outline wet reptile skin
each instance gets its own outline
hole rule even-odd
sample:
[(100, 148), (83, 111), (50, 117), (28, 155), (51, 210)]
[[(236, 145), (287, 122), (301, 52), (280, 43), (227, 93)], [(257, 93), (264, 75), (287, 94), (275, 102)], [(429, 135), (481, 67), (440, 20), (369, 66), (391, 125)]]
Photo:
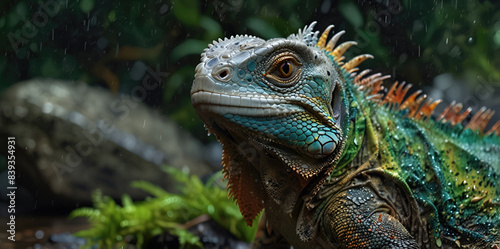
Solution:
[(467, 122), (468, 111), (461, 111), (461, 105), (453, 103), (440, 114), (433, 116), (432, 111), (441, 101), (433, 101), (419, 91), (407, 95), (410, 85), (395, 83), (386, 90), (381, 84), (389, 77), (358, 70), (357, 66), (372, 55), (360, 55), (348, 61), (344, 60), (343, 53), (356, 42), (338, 42), (342, 32), (331, 35), (332, 25), (321, 34), (313, 29), (314, 23), (288, 37), (266, 40), (246, 35), (222, 39), (206, 48), (198, 65), (191, 93), (193, 105), (210, 133), (214, 133), (223, 146), (223, 171), (228, 181), (228, 189), (237, 202), (243, 215), (249, 225), (261, 210), (266, 209), (254, 244), (255, 248), (343, 248), (498, 248), (500, 241), (500, 122), (486, 132), (485, 127), (493, 113), (483, 108)]

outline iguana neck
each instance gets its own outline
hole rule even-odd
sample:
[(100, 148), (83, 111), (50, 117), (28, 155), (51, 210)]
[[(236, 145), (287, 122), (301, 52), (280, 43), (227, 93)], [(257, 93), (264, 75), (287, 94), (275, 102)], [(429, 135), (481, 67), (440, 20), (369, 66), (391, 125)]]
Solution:
[[(299, 196), (302, 191), (307, 185), (311, 178), (307, 179), (296, 172), (289, 168), (287, 164), (278, 158), (274, 151), (269, 147), (250, 137), (239, 137), (238, 144), (231, 139), (221, 137), (220, 140), (223, 145), (223, 163), (225, 166), (223, 170), (226, 178), (228, 179), (228, 188), (231, 194), (235, 196), (241, 211), (249, 226), (257, 214), (271, 202), (283, 207), (283, 211), (287, 213), (291, 213), (295, 206)], [(231, 167), (226, 167), (226, 165), (231, 165)]]

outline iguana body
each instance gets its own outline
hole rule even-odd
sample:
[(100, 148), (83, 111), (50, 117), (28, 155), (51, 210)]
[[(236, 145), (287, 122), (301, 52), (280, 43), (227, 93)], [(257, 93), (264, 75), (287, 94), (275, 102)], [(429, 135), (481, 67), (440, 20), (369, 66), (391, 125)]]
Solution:
[(409, 86), (396, 83), (384, 94), (381, 84), (388, 77), (378, 74), (368, 75), (368, 71), (357, 73), (357, 65), (371, 56), (361, 55), (345, 63), (342, 54), (355, 42), (348, 42), (335, 46), (343, 31), (327, 40), (331, 26), (321, 35), (313, 30), (314, 23), (295, 35), (267, 41), (247, 35), (217, 41), (203, 52), (191, 93), (193, 105), (209, 131), (214, 132), (223, 146), (223, 169), (231, 193), (235, 198), (243, 215), (249, 224), (262, 209), (266, 210), (254, 248), (265, 248), (343, 248), (497, 248), (500, 244), (500, 122), (487, 132), (483, 130), (493, 113), (483, 109), (462, 128), (462, 124), (469, 111), (461, 112), (461, 104), (452, 104), (436, 118), (430, 116), (438, 101), (434, 102), (418, 91), (406, 97)]

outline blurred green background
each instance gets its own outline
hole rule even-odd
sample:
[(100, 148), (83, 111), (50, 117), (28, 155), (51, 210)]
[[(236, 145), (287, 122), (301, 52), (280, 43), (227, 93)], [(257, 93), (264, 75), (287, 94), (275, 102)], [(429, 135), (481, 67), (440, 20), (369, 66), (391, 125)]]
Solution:
[(405, 80), (416, 85), (430, 85), (438, 74), (447, 73), (466, 82), (472, 90), (476, 84), (487, 84), (489, 91), (499, 90), (500, 82), (500, 4), (496, 1), (374, 0), (370, 1), (328, 0), (302, 1), (298, 0), (270, 1), (217, 0), (213, 1), (187, 0), (102, 1), (90, 0), (71, 1), (51, 0), (34, 1), (23, 0), (0, 2), (0, 55), (0, 92), (16, 82), (37, 77), (78, 80), (120, 92), (134, 94), (134, 88), (143, 84), (146, 72), (154, 71), (161, 87), (147, 92), (146, 104), (161, 111), (203, 140), (208, 139), (201, 123), (196, 117), (190, 102), (189, 92), (200, 53), (214, 39), (239, 34), (251, 34), (264, 38), (285, 37), (313, 21), (318, 21), (317, 29), (321, 30), (330, 24), (335, 24), (335, 31), (346, 30), (343, 40), (356, 40), (359, 44), (351, 53), (370, 53), (376, 57), (361, 66), (392, 75), (395, 80)]

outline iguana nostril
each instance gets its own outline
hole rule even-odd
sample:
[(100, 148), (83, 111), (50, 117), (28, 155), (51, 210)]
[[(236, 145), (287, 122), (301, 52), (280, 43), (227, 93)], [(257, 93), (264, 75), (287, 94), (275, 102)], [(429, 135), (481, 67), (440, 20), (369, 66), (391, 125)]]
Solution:
[(226, 67), (218, 70), (214, 70), (214, 71), (212, 74), (213, 77), (218, 80), (224, 82), (228, 82), (232, 77), (232, 70), (230, 70), (230, 69)]
[(227, 70), (224, 70), (220, 72), (219, 75), (220, 78), (225, 78), (228, 74)]

